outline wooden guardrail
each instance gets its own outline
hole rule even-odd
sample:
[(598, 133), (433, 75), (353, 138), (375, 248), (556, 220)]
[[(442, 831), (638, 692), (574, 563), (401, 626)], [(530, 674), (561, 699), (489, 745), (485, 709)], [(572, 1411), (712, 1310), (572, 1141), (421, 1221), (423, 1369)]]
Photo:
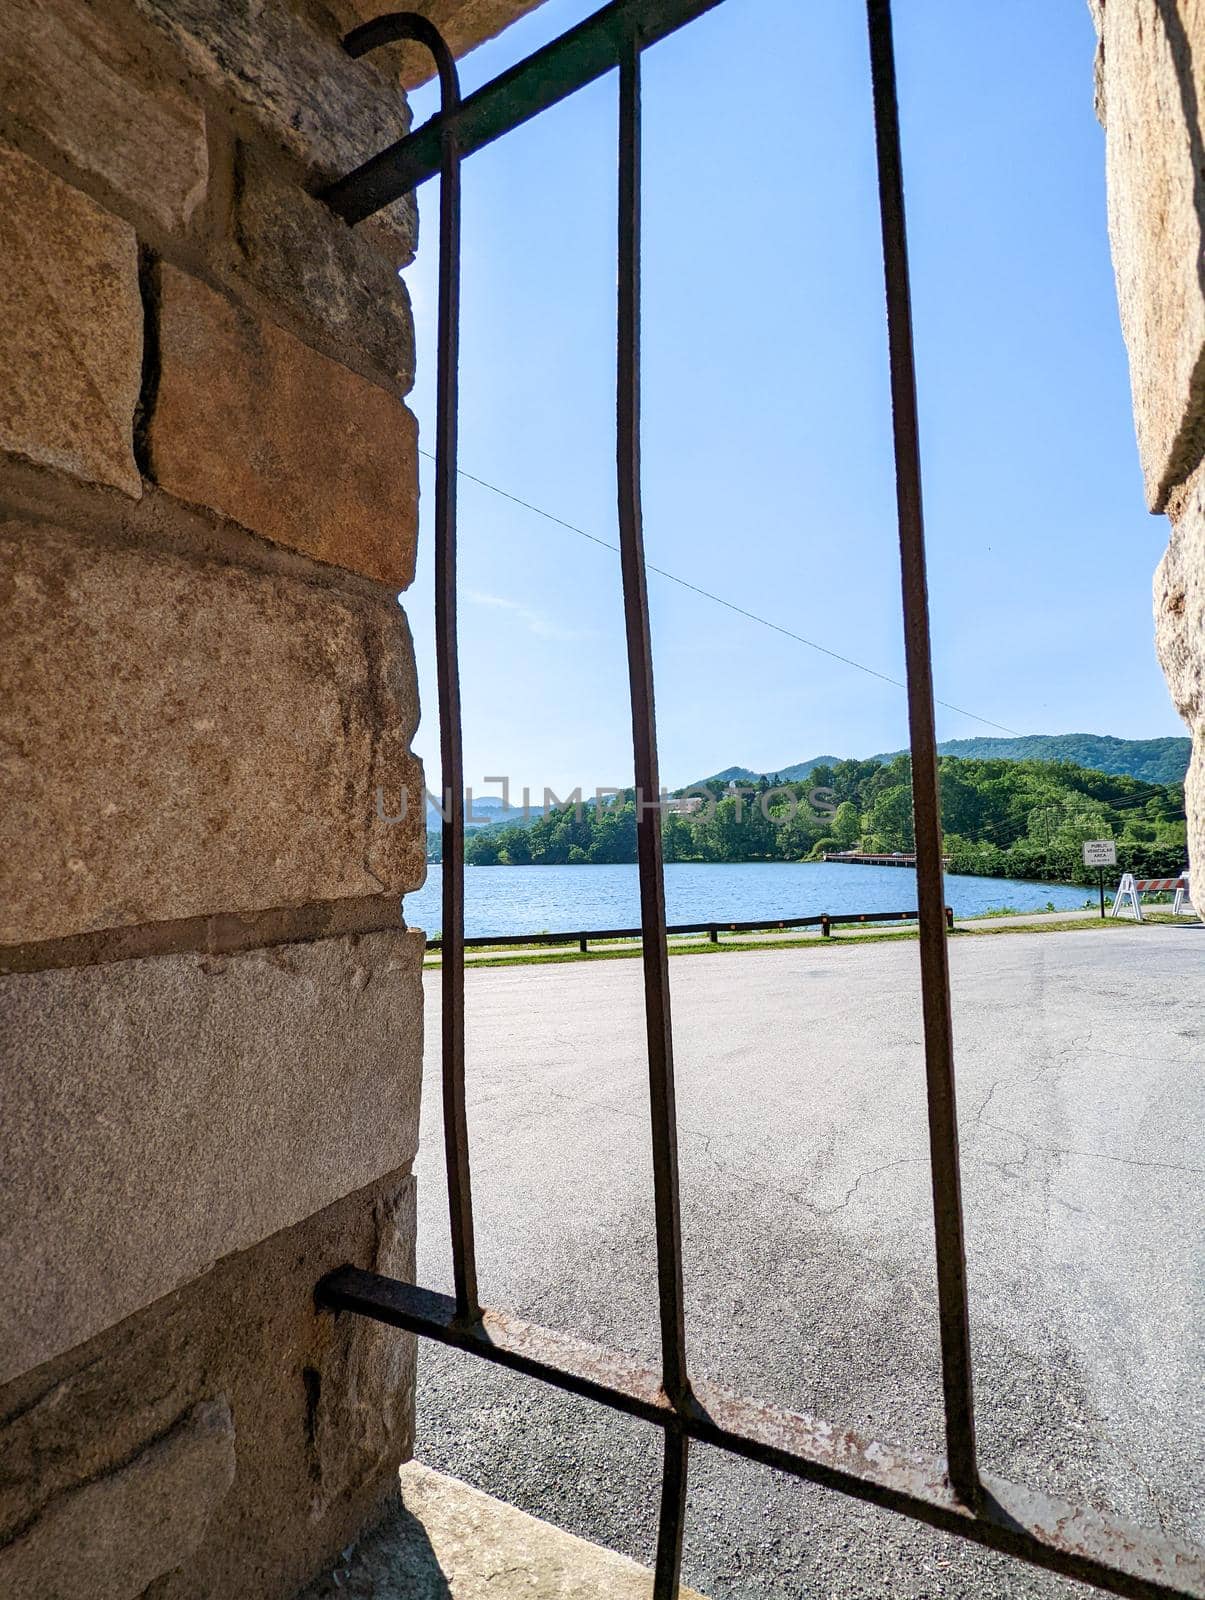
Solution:
[[(828, 914), (767, 920), (721, 921), (667, 925), (667, 935), (707, 934), (711, 943), (718, 945), (720, 933), (761, 932), (818, 926), (822, 937), (829, 937), (833, 927), (841, 925), (917, 921), (917, 910), (895, 912)], [(469, 937), (464, 940), (464, 947), (551, 946), (577, 944), (581, 953), (587, 953), (589, 941), (637, 940), (643, 931), (638, 927), (622, 929), (598, 929)], [(442, 948), (442, 939), (437, 935), (426, 942), (429, 951)], [(945, 907), (947, 929), (953, 929), (953, 910)]]

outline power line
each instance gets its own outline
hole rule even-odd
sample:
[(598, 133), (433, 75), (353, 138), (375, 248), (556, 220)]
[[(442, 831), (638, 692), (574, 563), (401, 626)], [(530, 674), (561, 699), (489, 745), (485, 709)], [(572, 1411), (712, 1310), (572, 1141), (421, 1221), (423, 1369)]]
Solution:
[[(686, 589), (731, 611), (853, 668), (906, 691), (906, 683), (799, 634), (654, 564), (646, 562), (647, 569)], [(468, 471), (458, 468), (458, 475), (537, 515), (546, 520), (614, 553), (619, 553), (619, 547)], [(1007, 734), (1020, 737), (1019, 731), (937, 698), (935, 704)], [(435, 459), (431, 452), (421, 449), (418, 453), (430, 461)]]

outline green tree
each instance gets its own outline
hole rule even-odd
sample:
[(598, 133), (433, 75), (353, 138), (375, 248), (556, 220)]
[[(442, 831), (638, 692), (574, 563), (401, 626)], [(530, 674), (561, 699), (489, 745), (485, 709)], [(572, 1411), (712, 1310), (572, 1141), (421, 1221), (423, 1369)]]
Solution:
[(872, 803), (867, 818), (867, 832), (876, 840), (876, 847), (884, 851), (912, 851), (915, 842), (912, 807), (912, 797), (910, 785), (898, 784), (881, 790)]
[(852, 800), (845, 800), (839, 804), (830, 822), (831, 835), (838, 841), (841, 848), (848, 849), (856, 845), (861, 836), (861, 819), (857, 807)]

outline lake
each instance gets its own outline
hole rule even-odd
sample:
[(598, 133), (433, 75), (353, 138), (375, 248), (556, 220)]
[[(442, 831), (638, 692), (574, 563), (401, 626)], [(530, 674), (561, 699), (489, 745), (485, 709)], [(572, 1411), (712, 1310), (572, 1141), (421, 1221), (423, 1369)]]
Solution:
[[(669, 923), (771, 919), (783, 917), (916, 909), (915, 872), (910, 868), (818, 863), (670, 864), (664, 869)], [(471, 867), (466, 870), (466, 936), (636, 927), (640, 919), (636, 865)], [(945, 880), (946, 901), (960, 917), (1007, 906), (1019, 911), (1080, 908), (1092, 898), (1084, 887), (948, 874)], [(441, 930), (441, 866), (431, 863), (425, 887), (404, 899), (405, 922), (433, 934)]]

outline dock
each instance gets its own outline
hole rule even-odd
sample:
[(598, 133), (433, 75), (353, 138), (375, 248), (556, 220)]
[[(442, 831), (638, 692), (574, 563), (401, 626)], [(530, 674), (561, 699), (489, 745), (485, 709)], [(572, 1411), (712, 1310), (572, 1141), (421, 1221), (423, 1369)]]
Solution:
[[(845, 852), (824, 852), (822, 858), (826, 862), (835, 862), (897, 867), (916, 867), (916, 853), (897, 852), (872, 854), (853, 851)], [(948, 866), (948, 857), (942, 861), (944, 866)]]

